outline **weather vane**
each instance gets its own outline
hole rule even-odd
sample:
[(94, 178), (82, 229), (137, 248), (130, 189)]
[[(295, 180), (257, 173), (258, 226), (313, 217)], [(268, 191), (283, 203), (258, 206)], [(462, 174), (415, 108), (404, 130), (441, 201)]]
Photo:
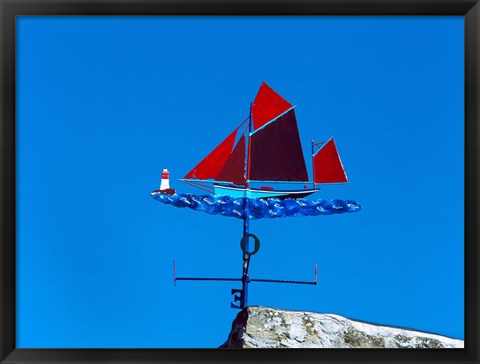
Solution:
[(301, 284), (317, 284), (317, 265), (315, 265), (314, 277), (313, 281), (303, 281), (251, 278), (248, 273), (251, 257), (258, 252), (260, 245), (259, 238), (250, 232), (250, 220), (294, 216), (314, 216), (359, 211), (362, 207), (354, 200), (308, 200), (303, 198), (320, 190), (318, 185), (332, 183), (348, 183), (333, 137), (325, 142), (316, 142), (312, 140), (312, 159), (313, 181), (309, 180), (296, 120), (294, 107), (263, 82), (254, 100), (251, 104), (249, 116), (210, 153), (195, 166), (181, 181), (208, 192), (208, 195), (178, 194), (169, 186), (169, 171), (165, 168), (162, 172), (160, 189), (151, 192), (152, 197), (160, 202), (178, 207), (187, 207), (199, 211), (243, 219), (243, 234), (240, 244), (243, 255), (242, 277), (238, 278), (201, 278), (176, 276), (176, 266), (174, 261), (174, 283), (181, 280), (238, 281), (242, 283), (242, 289), (232, 289), (233, 300), (232, 307), (242, 309), (248, 306), (248, 283), (255, 282)]

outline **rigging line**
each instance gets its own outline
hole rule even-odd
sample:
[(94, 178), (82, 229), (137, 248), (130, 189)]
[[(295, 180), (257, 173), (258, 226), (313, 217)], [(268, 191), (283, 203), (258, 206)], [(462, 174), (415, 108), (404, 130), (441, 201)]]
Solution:
[[(234, 181), (229, 181), (211, 180), (193, 179), (187, 178), (189, 179), (179, 179), (179, 181), (185, 182), (202, 183), (204, 184), (209, 183), (219, 184), (222, 183), (227, 184), (232, 184), (233, 182)], [(207, 186), (206, 184), (205, 186)]]
[[(315, 142), (323, 145), (320, 145), (322, 146), (315, 144), (315, 147), (316, 145), (319, 149), (312, 155), (313, 157), (317, 155), (320, 150), (322, 150), (325, 145), (329, 142), (330, 142), (331, 138), (332, 140), (333, 138), (332, 136), (328, 141), (324, 142)], [(337, 150), (336, 147), (335, 149)]]
[(251, 116), (247, 116), (241, 123), (237, 128), (237, 131), (250, 117)]
[(201, 185), (190, 182), (189, 181), (181, 180), (181, 182), (183, 182), (192, 186), (203, 190), (209, 193), (211, 193), (215, 190), (212, 189), (210, 190)]
[(210, 190), (212, 193), (214, 190), (214, 188), (200, 183), (194, 182), (192, 183), (191, 181), (191, 184), (192, 186), (206, 190)]
[(210, 194), (212, 194), (215, 192), (212, 190), (210, 190), (199, 185), (191, 184), (190, 185), (194, 187), (202, 190)]
[(326, 144), (328, 141), (322, 142), (315, 142), (313, 139), (312, 141), (312, 145), (319, 147), (322, 145)]
[(256, 183), (267, 183), (292, 184), (298, 184), (307, 183), (311, 183), (311, 181), (283, 181), (265, 180), (249, 180), (249, 182)]
[(259, 128), (250, 133), (250, 137), (251, 136), (277, 120), (278, 119), (290, 111), (294, 109), (297, 105), (295, 105), (283, 112), (271, 120), (264, 124)]

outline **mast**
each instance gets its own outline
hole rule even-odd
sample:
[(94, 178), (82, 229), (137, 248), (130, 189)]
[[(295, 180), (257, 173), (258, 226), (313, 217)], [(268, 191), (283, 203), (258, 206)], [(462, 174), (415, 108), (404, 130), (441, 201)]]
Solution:
[(251, 139), (251, 135), (253, 127), (252, 118), (252, 103), (250, 103), (249, 123), (248, 132), (248, 149), (246, 157), (247, 170), (247, 174), (246, 178), (247, 182), (247, 188), (249, 187), (250, 183), (250, 167)]
[[(312, 173), (314, 177), (315, 175), (315, 171), (314, 154), (314, 149), (315, 143), (313, 139), (312, 140), (311, 150), (312, 156)], [(316, 189), (316, 185), (315, 178), (313, 178), (313, 188)]]

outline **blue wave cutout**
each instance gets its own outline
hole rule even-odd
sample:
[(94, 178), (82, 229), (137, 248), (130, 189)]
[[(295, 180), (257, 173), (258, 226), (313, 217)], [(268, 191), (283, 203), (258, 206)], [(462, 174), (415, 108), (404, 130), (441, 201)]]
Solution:
[(247, 204), (248, 210), (248, 218), (252, 220), (264, 218), (274, 218), (300, 216), (313, 216), (337, 214), (352, 212), (358, 212), (362, 208), (356, 201), (350, 200), (341, 200), (335, 199), (331, 200), (281, 199), (276, 198), (262, 199), (233, 198), (229, 196), (199, 195), (189, 194), (175, 194), (171, 195), (163, 194), (157, 194), (152, 197), (160, 202), (182, 208), (187, 207), (197, 211), (201, 211), (211, 214), (217, 214), (229, 217), (244, 218)]

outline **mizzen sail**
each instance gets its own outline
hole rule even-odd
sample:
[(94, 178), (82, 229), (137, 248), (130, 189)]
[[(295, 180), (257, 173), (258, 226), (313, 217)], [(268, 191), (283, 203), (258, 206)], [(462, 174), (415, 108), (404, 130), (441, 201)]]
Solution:
[(348, 180), (342, 164), (333, 138), (331, 138), (317, 153), (313, 155), (314, 183), (339, 183), (348, 182)]

